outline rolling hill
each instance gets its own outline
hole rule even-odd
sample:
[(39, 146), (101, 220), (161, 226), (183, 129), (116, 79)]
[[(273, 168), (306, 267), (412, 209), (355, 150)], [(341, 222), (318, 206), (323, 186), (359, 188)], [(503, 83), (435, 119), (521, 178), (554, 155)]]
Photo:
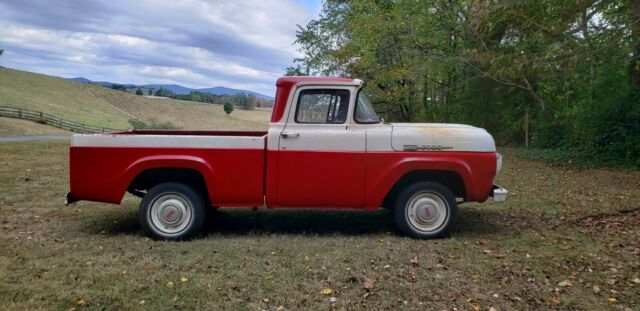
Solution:
[(216, 95), (234, 95), (238, 94), (253, 95), (260, 99), (273, 100), (273, 97), (256, 92), (236, 89), (220, 86), (209, 88), (190, 88), (174, 84), (150, 84), (138, 85), (126, 83), (117, 83), (105, 81), (92, 81), (83, 77), (68, 78), (68, 80), (84, 84), (95, 84), (110, 88), (115, 84), (121, 85), (127, 88), (134, 88), (139, 87), (145, 89), (154, 89), (156, 90), (161, 88), (169, 90), (177, 94), (189, 94), (194, 91), (206, 93), (210, 93)]
[(254, 111), (234, 110), (232, 114), (227, 116), (220, 105), (216, 105), (169, 99), (152, 99), (106, 88), (96, 85), (75, 83), (66, 79), (6, 68), (0, 68), (0, 106), (5, 106), (30, 109), (54, 114), (70, 120), (96, 126), (123, 129), (131, 128), (128, 121), (133, 118), (148, 121), (153, 119), (170, 122), (175, 126), (185, 129), (232, 130), (261, 130), (267, 128), (270, 110), (258, 108)]

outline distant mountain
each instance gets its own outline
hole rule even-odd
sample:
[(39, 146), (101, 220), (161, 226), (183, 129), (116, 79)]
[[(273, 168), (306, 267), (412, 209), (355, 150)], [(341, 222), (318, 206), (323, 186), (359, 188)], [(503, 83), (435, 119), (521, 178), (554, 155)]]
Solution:
[[(142, 85), (141, 87), (149, 89), (154, 89), (156, 90), (161, 88), (169, 90), (177, 94), (188, 94), (192, 92), (194, 90), (189, 88), (174, 84), (145, 84), (147, 85)], [(215, 94), (218, 95), (220, 94)]]
[(114, 84), (118, 84), (122, 85), (126, 88), (135, 88), (139, 87), (145, 89), (154, 89), (156, 90), (162, 88), (169, 90), (177, 94), (188, 94), (195, 91), (217, 95), (234, 95), (238, 94), (253, 95), (260, 99), (273, 100), (273, 97), (251, 91), (235, 89), (220, 86), (209, 88), (194, 89), (174, 84), (147, 84), (143, 85), (127, 84), (123, 84), (104, 81), (94, 81), (81, 77), (76, 77), (66, 79), (77, 83), (88, 84), (96, 84), (104, 87), (111, 88)]

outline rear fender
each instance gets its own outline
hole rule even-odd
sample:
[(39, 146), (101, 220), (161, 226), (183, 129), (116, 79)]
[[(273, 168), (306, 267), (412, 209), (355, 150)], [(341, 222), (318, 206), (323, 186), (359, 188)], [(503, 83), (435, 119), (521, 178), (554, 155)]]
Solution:
[(176, 168), (193, 169), (199, 172), (205, 180), (207, 190), (210, 196), (213, 191), (214, 169), (203, 159), (195, 156), (179, 155), (158, 155), (156, 156), (150, 156), (139, 159), (132, 163), (126, 170), (119, 183), (120, 187), (119, 191), (123, 196), (128, 187), (138, 175), (145, 171), (150, 169), (167, 168)]

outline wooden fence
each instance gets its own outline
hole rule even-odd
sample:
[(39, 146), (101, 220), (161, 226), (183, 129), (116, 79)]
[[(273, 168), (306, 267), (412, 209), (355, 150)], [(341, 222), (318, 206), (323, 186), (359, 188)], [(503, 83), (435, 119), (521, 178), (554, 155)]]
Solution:
[(85, 124), (67, 120), (55, 115), (50, 114), (38, 111), (28, 110), (30, 109), (17, 108), (0, 106), (0, 116), (28, 120), (35, 122), (78, 133), (99, 133), (119, 131), (122, 130), (110, 128), (90, 126)]

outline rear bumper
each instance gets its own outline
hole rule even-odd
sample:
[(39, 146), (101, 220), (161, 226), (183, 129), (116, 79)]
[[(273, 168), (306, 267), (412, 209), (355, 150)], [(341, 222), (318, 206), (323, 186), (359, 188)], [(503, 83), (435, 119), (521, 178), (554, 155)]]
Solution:
[(79, 200), (72, 196), (71, 192), (69, 192), (65, 197), (65, 198), (64, 202), (67, 206), (76, 202), (79, 201)]
[(491, 195), (491, 196), (495, 202), (504, 202), (507, 198), (508, 194), (508, 190), (502, 187), (495, 185), (494, 184), (493, 189)]

